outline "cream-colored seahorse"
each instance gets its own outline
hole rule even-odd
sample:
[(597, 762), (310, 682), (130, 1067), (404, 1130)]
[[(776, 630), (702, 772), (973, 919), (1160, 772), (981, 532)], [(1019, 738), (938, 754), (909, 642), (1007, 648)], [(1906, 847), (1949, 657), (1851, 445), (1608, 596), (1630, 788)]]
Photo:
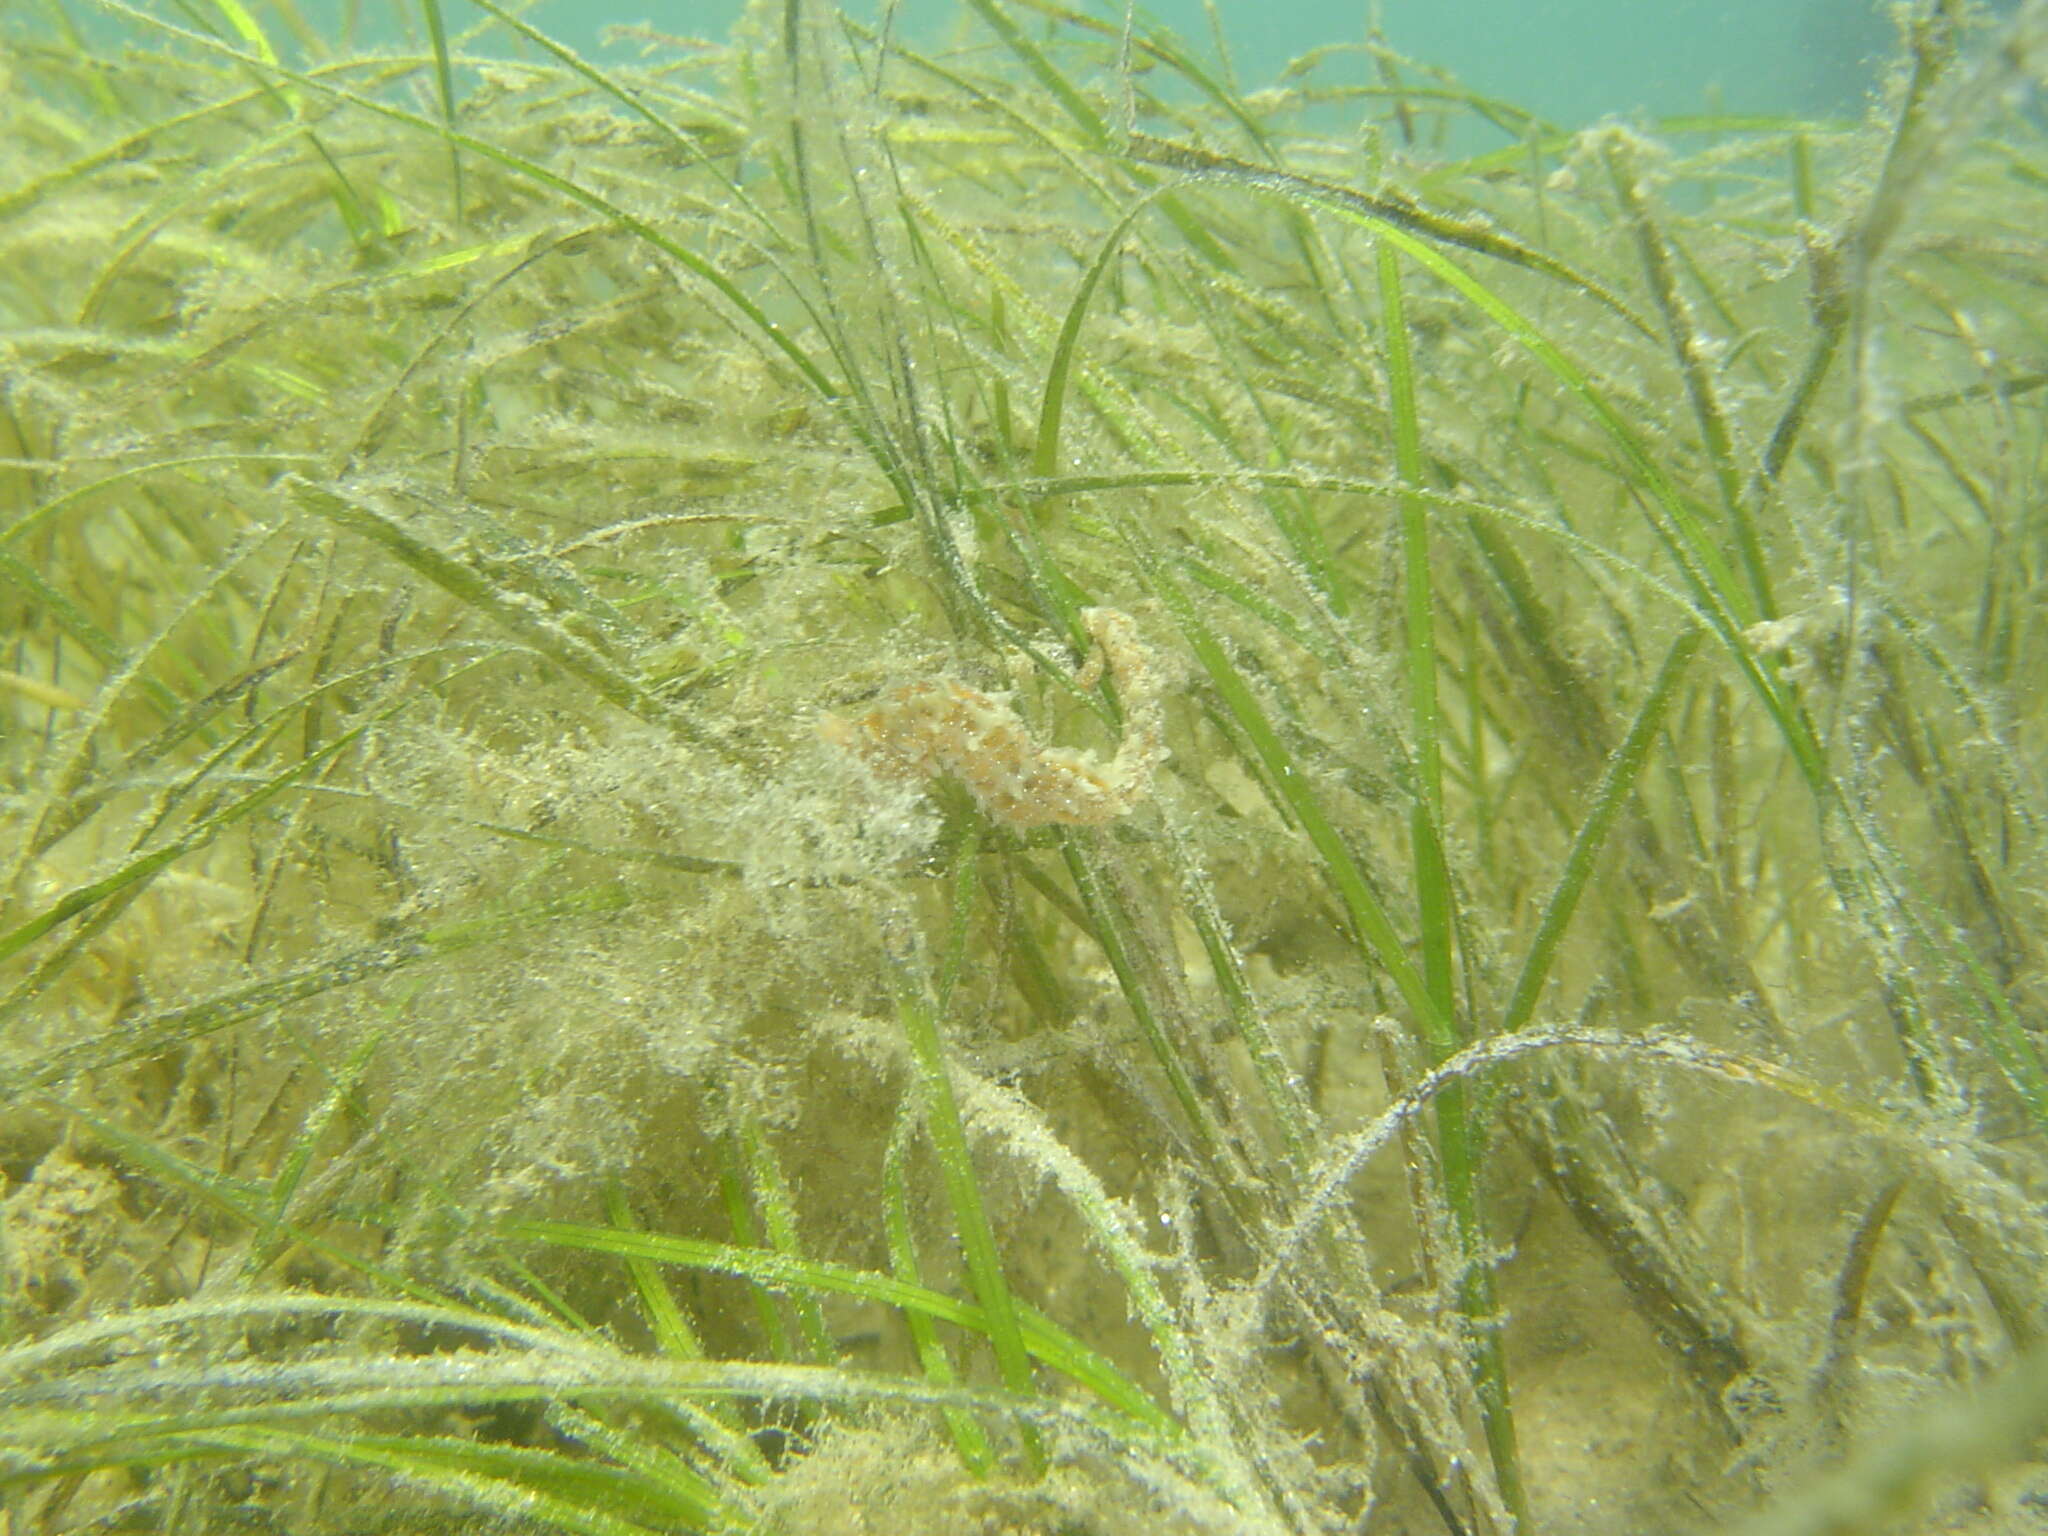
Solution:
[(877, 706), (854, 720), (826, 714), (818, 731), (827, 740), (855, 754), (879, 774), (924, 781), (946, 773), (960, 779), (991, 818), (1021, 830), (1048, 825), (1100, 826), (1127, 813), (1148, 794), (1156, 766), (1168, 755), (1163, 740), (1164, 716), (1158, 672), (1130, 617), (1117, 609), (1093, 606), (1078, 616), (1093, 645), (1073, 681), (1082, 688), (1092, 688), (1107, 670), (1124, 713), (1123, 735), (1113, 756), (1106, 763), (1095, 753), (1039, 744), (1007, 702), (947, 677), (905, 684), (888, 692)]

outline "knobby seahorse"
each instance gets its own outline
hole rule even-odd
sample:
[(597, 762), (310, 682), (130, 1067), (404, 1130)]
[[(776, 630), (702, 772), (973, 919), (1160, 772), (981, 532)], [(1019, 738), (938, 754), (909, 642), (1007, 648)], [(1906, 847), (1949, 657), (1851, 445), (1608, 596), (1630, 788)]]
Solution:
[(1093, 606), (1078, 616), (1093, 644), (1073, 680), (1080, 688), (1092, 688), (1107, 670), (1124, 713), (1123, 734), (1115, 752), (1105, 763), (1096, 753), (1039, 744), (1008, 703), (948, 677), (909, 683), (890, 690), (872, 710), (854, 720), (826, 714), (818, 724), (821, 736), (857, 756), (878, 774), (923, 781), (945, 774), (960, 779), (991, 818), (1021, 830), (1054, 824), (1085, 826), (1105, 824), (1129, 812), (1148, 793), (1155, 768), (1168, 754), (1163, 741), (1164, 716), (1158, 672), (1130, 617), (1117, 609)]

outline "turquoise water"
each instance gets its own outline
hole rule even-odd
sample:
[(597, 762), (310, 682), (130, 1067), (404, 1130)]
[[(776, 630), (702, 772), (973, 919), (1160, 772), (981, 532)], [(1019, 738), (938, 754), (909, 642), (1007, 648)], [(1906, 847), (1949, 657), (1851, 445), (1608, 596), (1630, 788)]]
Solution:
[[(1571, 127), (1612, 114), (1675, 114), (1720, 109), (1742, 112), (1857, 112), (1892, 42), (1881, 7), (1863, 0), (1551, 0), (1532, 5), (1513, 0), (1231, 0), (1217, 0), (1216, 13), (1241, 81), (1250, 87), (1270, 78), (1290, 59), (1311, 48), (1364, 41), (1372, 12), (1389, 44), (1414, 59), (1455, 71), (1467, 84)], [(678, 33), (722, 35), (741, 8), (740, 0), (609, 0), (601, 5), (558, 0), (529, 13), (540, 26), (580, 47), (593, 48), (606, 25), (639, 22)], [(967, 8), (961, 0), (904, 0), (898, 25), (936, 41)], [(1212, 25), (1201, 0), (1155, 0), (1148, 13), (1190, 38), (1208, 38)], [(1121, 17), (1115, 0), (1068, 0), (1098, 15)], [(462, 16), (462, 0), (448, 0), (450, 19)], [(374, 19), (382, 8), (364, 5), (363, 14)], [(853, 7), (874, 13), (875, 0)]]

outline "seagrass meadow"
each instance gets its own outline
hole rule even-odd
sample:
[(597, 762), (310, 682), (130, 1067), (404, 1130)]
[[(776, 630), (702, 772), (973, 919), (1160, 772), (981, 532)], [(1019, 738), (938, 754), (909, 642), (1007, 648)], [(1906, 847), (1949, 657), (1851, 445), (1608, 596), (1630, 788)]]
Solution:
[(762, 0), (725, 40), (625, 29), (579, 52), (496, 0), (422, 0), (374, 47), (260, 0), (17, 0), (0, 26), (0, 1532), (1322, 1536), (2043, 1531), (2048, 1504), (2048, 992), (2043, 976), (2048, 657), (2048, 2), (1899, 6), (1899, 59), (1865, 116), (1552, 125), (1372, 41), (1309, 55), (1269, 85), (1115, 4), (971, 0), (939, 41), (809, 0)]

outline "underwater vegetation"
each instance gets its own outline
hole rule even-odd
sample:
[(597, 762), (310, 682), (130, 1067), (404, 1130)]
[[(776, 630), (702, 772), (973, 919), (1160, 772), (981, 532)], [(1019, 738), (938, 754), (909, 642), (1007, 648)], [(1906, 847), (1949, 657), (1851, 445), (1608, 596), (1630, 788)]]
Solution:
[(46, 1532), (1367, 1533), (2038, 1531), (2048, 1516), (2048, 861), (2048, 412), (2048, 2), (1901, 6), (1899, 63), (1863, 122), (1704, 118), (1567, 132), (1373, 44), (1317, 53), (1265, 88), (1119, 7), (971, 0), (942, 47), (809, 0), (763, 0), (722, 43), (626, 29), (586, 58), (494, 0), (400, 8), (413, 40), (363, 49), (279, 1), (45, 3), (0, 18), (0, 1533)]

